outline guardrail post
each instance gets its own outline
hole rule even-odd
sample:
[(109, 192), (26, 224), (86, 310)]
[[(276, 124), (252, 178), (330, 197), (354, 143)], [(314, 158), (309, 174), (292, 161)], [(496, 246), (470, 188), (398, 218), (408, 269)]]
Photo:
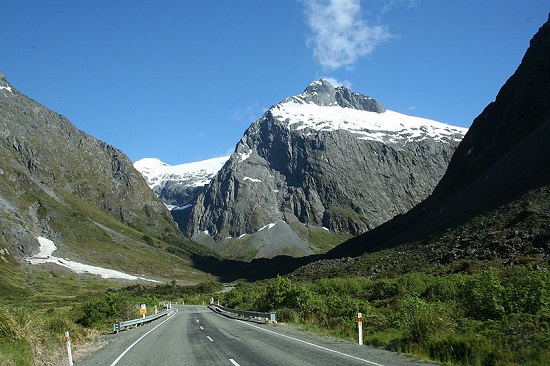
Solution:
[(70, 340), (69, 331), (66, 331), (65, 334), (66, 341), (66, 345), (68, 356), (68, 364), (69, 366), (73, 366), (72, 352), (71, 348), (71, 344)]
[(359, 345), (363, 345), (363, 337), (362, 320), (362, 313), (358, 313), (358, 339), (359, 337), (358, 343)]

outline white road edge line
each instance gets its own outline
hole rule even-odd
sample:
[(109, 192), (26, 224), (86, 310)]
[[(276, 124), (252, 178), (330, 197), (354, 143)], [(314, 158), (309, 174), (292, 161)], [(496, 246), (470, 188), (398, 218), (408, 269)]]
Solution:
[(270, 333), (286, 338), (302, 343), (330, 352), (343, 356), (373, 365), (378, 366), (384, 366), (384, 365), (354, 356), (341, 352), (334, 350), (321, 346), (302, 340), (286, 335), (257, 326), (249, 323), (245, 321), (237, 320), (244, 324), (261, 330)]
[(230, 362), (235, 366), (241, 366), (233, 359), (229, 359)]
[(214, 341), (210, 336), (206, 336), (208, 337), (206, 338), (212, 342), (214, 342)]
[(163, 324), (167, 321), (173, 318), (173, 317), (178, 311), (178, 309), (175, 309), (175, 311), (173, 314), (150, 330), (143, 335), (128, 347), (110, 366), (115, 366), (122, 358), (125, 354), (139, 342), (150, 333)]

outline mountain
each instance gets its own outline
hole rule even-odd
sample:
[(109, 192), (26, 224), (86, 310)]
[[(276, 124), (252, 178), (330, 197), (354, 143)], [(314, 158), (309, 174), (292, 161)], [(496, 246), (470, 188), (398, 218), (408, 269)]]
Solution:
[(172, 210), (184, 209), (195, 202), (199, 194), (204, 192), (207, 186), (215, 174), (220, 170), (224, 163), (228, 160), (229, 156), (225, 156), (197, 162), (176, 165), (172, 166), (154, 158), (146, 158), (139, 160), (134, 163), (134, 167), (142, 174), (149, 186), (162, 201)]
[(466, 130), (434, 121), (402, 114), (388, 110), (375, 100), (343, 87), (335, 87), (326, 80), (322, 79), (311, 84), (303, 93), (286, 99), (271, 108), (248, 128), (228, 161), (215, 176), (196, 202), (178, 221), (181, 230), (189, 237), (230, 257), (246, 259), (284, 255), (300, 256), (326, 251), (350, 237), (370, 230), (397, 215), (402, 214), (429, 195), (445, 171), (448, 163)]
[(446, 172), (431, 196), (407, 213), (385, 224), (370, 232), (346, 242), (329, 253), (330, 257), (356, 256), (363, 253), (415, 242), (424, 242), (430, 238), (441, 243), (447, 243), (447, 247), (438, 254), (442, 260), (501, 258), (510, 258), (516, 256), (547, 256), (550, 243), (550, 142), (550, 25), (547, 21), (532, 39), (520, 65), (499, 91), (494, 102), (490, 103), (476, 119), (457, 149)]
[[(0, 73), (0, 246), (3, 262), (19, 267), (20, 260), (40, 254), (44, 250), (43, 243), (53, 243), (48, 247), (56, 249), (54, 255), (87, 264), (154, 276), (183, 279), (191, 272), (189, 253), (198, 248), (181, 234), (166, 207), (154, 194), (126, 156), (119, 150), (77, 129), (64, 117), (50, 110), (22, 94)], [(194, 277), (203, 276), (196, 271)]]

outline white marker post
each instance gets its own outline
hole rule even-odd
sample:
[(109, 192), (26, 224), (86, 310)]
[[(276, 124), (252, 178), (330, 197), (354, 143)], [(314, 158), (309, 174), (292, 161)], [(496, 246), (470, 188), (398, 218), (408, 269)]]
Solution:
[(66, 331), (65, 334), (66, 341), (66, 345), (68, 356), (68, 364), (69, 366), (73, 366), (72, 352), (71, 348), (71, 344), (70, 340), (69, 331)]
[(358, 343), (359, 345), (363, 345), (363, 337), (362, 320), (362, 313), (358, 313), (358, 333), (359, 335), (358, 340), (359, 338)]

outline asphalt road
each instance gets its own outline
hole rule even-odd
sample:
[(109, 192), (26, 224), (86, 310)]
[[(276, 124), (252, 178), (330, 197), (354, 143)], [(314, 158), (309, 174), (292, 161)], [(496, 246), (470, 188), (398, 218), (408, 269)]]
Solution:
[(75, 366), (87, 366), (108, 365), (112, 366), (171, 365), (226, 365), (231, 366), (260, 365), (264, 366), (273, 365), (298, 366), (313, 365), (319, 366), (328, 365), (427, 365), (422, 362), (389, 352), (366, 346), (359, 346), (354, 343), (333, 338), (319, 337), (284, 326), (278, 325), (260, 324), (235, 320), (213, 312), (204, 306), (175, 306), (175, 311), (169, 318), (165, 317), (143, 326), (106, 336), (106, 344), (101, 349), (81, 360), (75, 360)]

